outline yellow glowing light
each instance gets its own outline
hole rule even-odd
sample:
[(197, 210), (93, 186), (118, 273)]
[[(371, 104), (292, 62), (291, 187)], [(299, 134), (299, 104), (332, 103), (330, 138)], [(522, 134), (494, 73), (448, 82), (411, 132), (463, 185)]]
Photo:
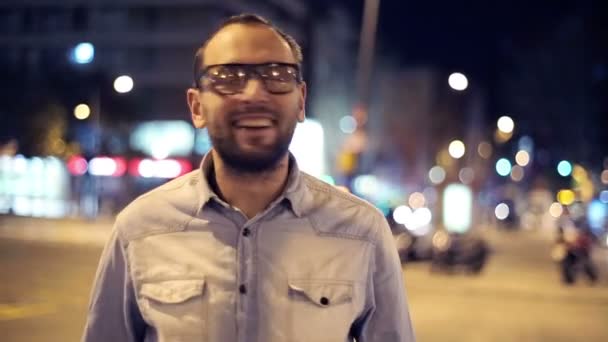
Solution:
[(449, 145), (448, 149), (450, 156), (456, 159), (460, 159), (465, 153), (465, 146), (463, 142), (459, 140), (453, 140)]
[(578, 189), (580, 193), (580, 199), (584, 202), (588, 202), (592, 200), (594, 195), (594, 188), (593, 183), (588, 179), (586, 179), (581, 182), (579, 187)]
[(549, 213), (552, 217), (557, 218), (559, 218), (562, 214), (563, 213), (563, 209), (562, 205), (556, 202), (554, 202), (550, 205), (549, 209)]
[(422, 193), (418, 192), (413, 192), (409, 197), (408, 203), (411, 208), (416, 209), (424, 207), (426, 201), (424, 196)]
[(522, 180), (524, 176), (524, 170), (520, 165), (516, 165), (512, 167), (510, 176), (513, 181), (518, 182)]
[(575, 194), (572, 190), (566, 189), (564, 190), (560, 190), (557, 195), (557, 199), (559, 203), (566, 206), (571, 205), (575, 200)]
[(587, 173), (585, 169), (580, 165), (576, 164), (573, 169), (572, 173), (572, 177), (578, 182), (582, 182), (587, 179)]
[(447, 149), (442, 149), (438, 154), (436, 158), (436, 160), (437, 164), (445, 168), (447, 168), (451, 166), (454, 162)]
[(90, 115), (90, 107), (86, 104), (78, 104), (74, 109), (74, 115), (77, 119), (82, 120), (83, 120), (87, 119)]
[(513, 132), (506, 133), (497, 129), (495, 132), (495, 136), (494, 137), (496, 142), (501, 144), (506, 142), (511, 139), (512, 135), (513, 137)]
[(492, 153), (492, 147), (490, 143), (483, 141), (478, 146), (478, 153), (481, 157), (485, 159), (489, 159), (491, 157)]
[(530, 161), (530, 156), (528, 152), (524, 150), (519, 150), (521, 151), (518, 151), (515, 157), (516, 163), (522, 167), (528, 165)]
[(607, 170), (603, 170), (603, 172), (601, 174), (601, 182), (604, 184), (608, 184), (608, 168)]

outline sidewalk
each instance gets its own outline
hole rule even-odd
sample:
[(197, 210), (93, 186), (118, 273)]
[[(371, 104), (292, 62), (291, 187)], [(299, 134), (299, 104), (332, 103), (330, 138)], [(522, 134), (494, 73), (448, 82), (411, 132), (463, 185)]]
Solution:
[(76, 218), (64, 219), (54, 219), (23, 217), (4, 215), (0, 215), (0, 238), (30, 241), (38, 241), (77, 244), (84, 244), (100, 246), (104, 245), (110, 234), (114, 218), (104, 218), (91, 221)]

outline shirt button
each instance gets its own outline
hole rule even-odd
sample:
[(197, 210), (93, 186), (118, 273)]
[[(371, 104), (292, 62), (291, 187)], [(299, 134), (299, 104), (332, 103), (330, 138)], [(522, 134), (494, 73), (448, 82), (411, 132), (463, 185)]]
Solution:
[(244, 228), (242, 234), (242, 235), (246, 237), (249, 236), (251, 232), (249, 228)]
[(239, 292), (242, 294), (246, 294), (247, 290), (245, 285), (243, 284), (242, 283), (239, 287)]
[(320, 303), (323, 305), (328, 305), (329, 303), (329, 299), (327, 297), (323, 297), (320, 299)]

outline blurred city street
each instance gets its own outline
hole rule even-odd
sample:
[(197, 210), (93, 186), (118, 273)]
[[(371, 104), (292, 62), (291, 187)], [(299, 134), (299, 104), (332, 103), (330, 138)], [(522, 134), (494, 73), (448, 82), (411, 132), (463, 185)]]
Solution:
[[(550, 235), (527, 231), (497, 232), (489, 229), (486, 235), (491, 244), (493, 252), (488, 265), (480, 276), (430, 273), (428, 263), (423, 262), (407, 264), (404, 268), (412, 317), (418, 341), (510, 342), (515, 341), (608, 341), (608, 280), (608, 251), (596, 249), (594, 256), (600, 267), (600, 282), (592, 287), (582, 280), (570, 288), (561, 284), (555, 264), (550, 260)], [(90, 223), (72, 220), (45, 220), (26, 218), (0, 217), (0, 328), (3, 342), (77, 341), (84, 323), (89, 292), (103, 241), (112, 225), (110, 221)]]

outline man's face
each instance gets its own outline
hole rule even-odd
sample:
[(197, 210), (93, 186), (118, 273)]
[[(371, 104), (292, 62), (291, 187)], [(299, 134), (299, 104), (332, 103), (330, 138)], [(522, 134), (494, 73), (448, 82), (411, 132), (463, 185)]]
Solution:
[[(272, 169), (285, 156), (298, 121), (304, 121), (304, 106), (306, 91), (304, 83), (297, 84), (292, 91), (282, 94), (275, 94), (268, 92), (263, 83), (258, 77), (251, 77), (240, 92), (227, 95), (216, 92), (212, 88), (192, 89), (188, 90), (188, 100), (194, 124), (198, 128), (206, 127), (215, 150), (224, 163), (236, 170), (244, 172), (258, 172)], [(204, 67), (211, 65), (225, 64), (297, 63), (288, 44), (274, 31), (266, 26), (253, 24), (233, 24), (224, 28), (209, 41), (203, 55)]]

